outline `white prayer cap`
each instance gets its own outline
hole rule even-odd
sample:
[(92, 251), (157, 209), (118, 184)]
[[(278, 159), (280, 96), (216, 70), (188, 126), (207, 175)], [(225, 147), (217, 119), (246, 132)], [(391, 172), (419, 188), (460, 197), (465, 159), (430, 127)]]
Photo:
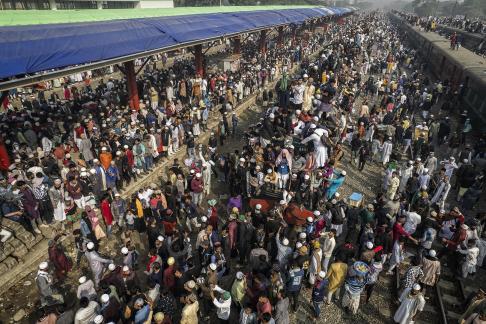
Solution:
[(130, 147), (127, 145), (122, 146), (125, 148), (123, 149), (128, 149)]
[(94, 175), (95, 173), (96, 175), (96, 169), (92, 168), (91, 170), (90, 168), (90, 173)]
[(160, 235), (157, 237), (157, 239), (158, 241), (163, 242), (164, 241), (164, 237)]
[(299, 238), (302, 239), (306, 239), (306, 235), (307, 236), (305, 232), (302, 232), (299, 234)]
[(311, 124), (310, 127), (311, 129), (315, 129), (317, 126), (315, 124)]
[(429, 256), (432, 257), (436, 257), (436, 253), (437, 254), (435, 250), (430, 250), (429, 252)]
[(103, 323), (104, 318), (103, 317), (102, 315), (98, 315), (94, 318), (94, 322), (95, 324), (99, 324)]
[(247, 161), (243, 158), (240, 158), (239, 160), (240, 162), (244, 162)]
[(129, 253), (127, 252), (129, 252), (127, 247), (123, 247), (121, 250), (121, 253), (125, 255)]
[(455, 161), (455, 158), (454, 157), (450, 157), (450, 161)]
[(284, 200), (280, 200), (279, 204), (281, 205), (285, 205), (286, 203), (286, 201)]
[(333, 205), (337, 203), (337, 200), (336, 199), (332, 199), (331, 201), (331, 205), (332, 203)]
[(48, 268), (48, 262), (44, 262), (46, 261), (42, 262), (39, 264), (39, 268), (40, 270), (44, 270)]
[(272, 112), (269, 116), (269, 118), (273, 119), (274, 117), (275, 119), (275, 116)]
[(113, 196), (117, 197), (121, 197), (122, 196), (118, 193), (117, 193)]
[(424, 168), (423, 171), (424, 173), (428, 173), (429, 169), (428, 168)]
[(207, 223), (207, 217), (206, 216), (202, 216), (201, 218), (201, 222), (205, 223), (206, 221)]
[(296, 248), (299, 249), (303, 246), (301, 242), (297, 242), (296, 244)]
[(194, 168), (193, 170), (192, 168), (190, 171), (190, 174), (194, 174), (195, 172)]
[(122, 270), (123, 272), (127, 272), (130, 271), (129, 267), (125, 265), (126, 266), (123, 266)]
[(107, 148), (106, 147), (102, 147), (101, 150), (103, 151), (107, 151)]
[(87, 245), (87, 247), (89, 250), (94, 249), (95, 246), (93, 242), (89, 242)]
[(96, 159), (93, 159), (94, 164), (95, 163), (98, 163), (99, 161), (99, 160), (95, 158)]
[(121, 151), (117, 151), (116, 154), (116, 156), (120, 156), (121, 155)]
[(318, 275), (319, 275), (320, 278), (324, 279), (326, 275), (326, 272), (324, 271), (320, 271)]
[(68, 153), (65, 155), (66, 159), (70, 159), (71, 157), (70, 153)]
[(199, 178), (201, 177), (201, 173), (196, 173), (196, 177)]
[(272, 173), (272, 169), (267, 169), (267, 173), (269, 174)]
[(106, 303), (108, 302), (110, 298), (108, 294), (103, 294), (101, 297), (101, 301), (102, 303)]
[(306, 180), (310, 179), (310, 177), (307, 173), (306, 175), (305, 173), (304, 178)]
[(309, 217), (306, 218), (306, 220), (308, 223), (312, 223), (313, 222), (313, 218), (309, 216)]
[(86, 172), (88, 170), (84, 167), (83, 167), (79, 170), (82, 172)]
[(304, 74), (303, 77), (304, 78), (308, 78), (308, 74)]
[(314, 121), (318, 121), (320, 119), (316, 116), (314, 116), (313, 119)]
[(83, 276), (79, 278), (78, 282), (81, 284), (85, 283), (87, 280), (86, 276)]
[(240, 271), (236, 273), (236, 277), (238, 280), (242, 280), (244, 276), (244, 274)]
[(468, 163), (468, 159), (464, 159), (463, 162), (463, 163), (467, 164), (465, 163)]
[(295, 111), (296, 115), (297, 115), (301, 114), (301, 110), (297, 110)]
[(340, 197), (340, 193), (338, 192), (336, 192), (334, 196), (336, 197), (334, 198), (339, 198)]
[(116, 265), (112, 263), (110, 264), (109, 264), (108, 268), (110, 271), (114, 271), (116, 269)]
[(321, 214), (319, 210), (316, 210), (312, 213), (316, 216), (320, 216)]
[(285, 237), (282, 241), (282, 243), (284, 246), (288, 246), (289, 242), (290, 241), (286, 238)]
[(347, 172), (343, 170), (341, 173), (342, 176), (346, 176), (347, 174)]
[(416, 283), (417, 284), (414, 284), (412, 288), (414, 291), (418, 291), (422, 289), (421, 288), (420, 284)]
[(366, 247), (371, 250), (373, 247), (374, 246), (372, 242), (368, 241), (366, 244)]
[(255, 209), (259, 210), (263, 207), (262, 206), (261, 204), (256, 204)]
[(211, 263), (209, 266), (210, 269), (214, 271), (217, 269), (217, 265), (215, 263)]

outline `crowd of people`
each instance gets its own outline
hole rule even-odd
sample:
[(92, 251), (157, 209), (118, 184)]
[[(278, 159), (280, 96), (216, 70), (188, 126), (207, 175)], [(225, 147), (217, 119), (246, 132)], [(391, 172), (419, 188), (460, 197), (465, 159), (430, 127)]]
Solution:
[(460, 17), (460, 16), (453, 17), (449, 16), (442, 16), (438, 17), (434, 16), (427, 16), (423, 17), (407, 12), (399, 12), (403, 15), (406, 16), (409, 21), (410, 22), (419, 26), (423, 28), (428, 31), (432, 31), (436, 29), (440, 25), (447, 26), (462, 30), (473, 33), (477, 33), (482, 34), (485, 32), (485, 26), (483, 21), (479, 18), (471, 19), (464, 16)]
[[(400, 33), (381, 12), (355, 14), (347, 18), (346, 24), (331, 24), (325, 35), (301, 33), (283, 46), (271, 46), (265, 55), (257, 54), (258, 42), (250, 40), (242, 53), (245, 62), (240, 71), (204, 76), (196, 75), (191, 63), (183, 59), (161, 70), (150, 67), (137, 82), (144, 99), (139, 111), (127, 109), (127, 94), (123, 80), (114, 80), (81, 89), (65, 86), (63, 102), (53, 93), (49, 99), (40, 91), (37, 98), (20, 100), (23, 109), (14, 109), (13, 98), (1, 129), (7, 152), (1, 152), (4, 171), (1, 181), (2, 243), (12, 236), (7, 222), (19, 222), (37, 236), (41, 226), (59, 226), (62, 231), (49, 242), (49, 260), (40, 264), (36, 279), (40, 300), (39, 323), (228, 323), (232, 320), (241, 324), (271, 323), (286, 324), (303, 301), (310, 303), (315, 321), (334, 302), (351, 318), (358, 312), (361, 303), (373, 303), (373, 291), (380, 278), (404, 269), (394, 321), (398, 323), (412, 323), (424, 308), (426, 295), (438, 281), (444, 262), (461, 278), (473, 277), (486, 256), (485, 213), (473, 211), (481, 198), (484, 182), (485, 140), (480, 137), (471, 145), (473, 130), (466, 111), (460, 115), (457, 124), (448, 117), (457, 113), (460, 102), (456, 87), (447, 80), (433, 81), (422, 72), (420, 58), (402, 43)], [(359, 191), (347, 196), (344, 189), (350, 167), (366, 174), (370, 168), (379, 168), (383, 175), (376, 197), (364, 197)], [(242, 131), (234, 108), (244, 97), (261, 89), (263, 102), (270, 102), (259, 122)], [(125, 200), (122, 189), (168, 159), (171, 163), (160, 182), (144, 187)], [(486, 320), (485, 295), (479, 293), (463, 315), (466, 324)], [(79, 270), (78, 285), (72, 300), (61, 287), (74, 270)], [(70, 260), (63, 246), (63, 234), (75, 240), (76, 260)], [(229, 151), (223, 147), (229, 136), (240, 136), (243, 148)], [(229, 192), (228, 200), (213, 196), (214, 179)], [(116, 258), (106, 256), (105, 243), (116, 241)], [(207, 127), (210, 114), (218, 116), (217, 128)], [(211, 133), (207, 143), (198, 143), (202, 131)], [(183, 159), (171, 157), (181, 149), (186, 149)], [(299, 67), (296, 77), (289, 72), (292, 63)], [(263, 89), (275, 79), (276, 87)], [(142, 242), (144, 254), (134, 242)]]
[(436, 17), (435, 19), (438, 24), (448, 26), (466, 31), (468, 32), (481, 34), (485, 34), (486, 32), (484, 21), (478, 18), (474, 18), (472, 19), (464, 16), (460, 16), (452, 17)]

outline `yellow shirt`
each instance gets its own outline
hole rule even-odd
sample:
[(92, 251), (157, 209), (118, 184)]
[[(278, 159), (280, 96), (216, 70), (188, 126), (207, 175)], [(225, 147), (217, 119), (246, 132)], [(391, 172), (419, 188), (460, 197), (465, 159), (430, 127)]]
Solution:
[(347, 274), (348, 267), (346, 263), (340, 262), (333, 262), (329, 267), (328, 273), (327, 273), (326, 277), (329, 281), (328, 288), (329, 292), (333, 292), (343, 285)]
[(143, 207), (141, 201), (138, 199), (136, 199), (136, 213), (139, 218), (143, 217)]
[(322, 83), (327, 83), (328, 77), (325, 71), (324, 73), (323, 71), (322, 75), (321, 80), (322, 78)]

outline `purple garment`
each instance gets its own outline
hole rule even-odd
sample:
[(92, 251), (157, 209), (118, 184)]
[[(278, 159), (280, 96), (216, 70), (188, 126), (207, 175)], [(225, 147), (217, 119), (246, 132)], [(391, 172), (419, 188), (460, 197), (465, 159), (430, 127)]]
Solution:
[(241, 195), (239, 195), (235, 197), (230, 197), (228, 202), (227, 207), (228, 212), (232, 212), (231, 211), (233, 207), (237, 207), (239, 211), (241, 211), (242, 205), (242, 200)]
[(21, 201), (25, 211), (27, 215), (30, 219), (35, 219), (39, 217), (40, 216), (38, 208), (38, 203), (33, 194), (32, 190), (28, 189), (30, 188), (24, 188), (26, 189), (21, 189), (20, 192), (22, 195)]
[(333, 167), (332, 167), (328, 164), (326, 163), (324, 167), (323, 174), (324, 177), (326, 178), (330, 178), (333, 174)]

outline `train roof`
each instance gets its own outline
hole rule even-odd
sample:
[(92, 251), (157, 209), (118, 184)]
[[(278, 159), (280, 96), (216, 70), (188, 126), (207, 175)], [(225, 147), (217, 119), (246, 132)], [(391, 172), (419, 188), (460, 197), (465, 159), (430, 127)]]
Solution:
[(418, 35), (434, 45), (434, 50), (438, 51), (446, 57), (450, 61), (462, 67), (466, 74), (480, 84), (477, 86), (484, 86), (486, 90), (486, 59), (464, 48), (461, 48), (457, 51), (450, 49), (450, 41), (437, 33), (427, 32), (420, 31), (418, 27), (407, 25), (416, 31)]

